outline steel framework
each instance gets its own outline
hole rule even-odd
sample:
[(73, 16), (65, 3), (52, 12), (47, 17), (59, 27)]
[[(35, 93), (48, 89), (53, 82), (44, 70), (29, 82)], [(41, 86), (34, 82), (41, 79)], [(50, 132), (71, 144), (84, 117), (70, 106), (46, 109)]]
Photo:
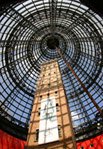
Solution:
[[(40, 65), (44, 63), (53, 59), (57, 59), (59, 64), (66, 93), (68, 100), (68, 105), (71, 111), (72, 119), (73, 126), (77, 141), (96, 135), (103, 132), (103, 120), (102, 116), (103, 102), (103, 22), (102, 18), (87, 7), (81, 4), (82, 3), (78, 0), (28, 0), (27, 1), (16, 3), (18, 4), (12, 4), (8, 7), (2, 10), (0, 18), (0, 74), (1, 72), (0, 81), (0, 119), (3, 123), (0, 123), (1, 128), (9, 132), (22, 139), (26, 139), (28, 124), (29, 126), (30, 115), (32, 107), (32, 103), (35, 95), (36, 87), (37, 80), (39, 79), (40, 69)], [(47, 45), (47, 40), (55, 37), (59, 42), (59, 47), (61, 50), (61, 55), (56, 48), (51, 49)], [(68, 69), (67, 64), (69, 64), (75, 73)], [(79, 82), (78, 77), (80, 80)]]

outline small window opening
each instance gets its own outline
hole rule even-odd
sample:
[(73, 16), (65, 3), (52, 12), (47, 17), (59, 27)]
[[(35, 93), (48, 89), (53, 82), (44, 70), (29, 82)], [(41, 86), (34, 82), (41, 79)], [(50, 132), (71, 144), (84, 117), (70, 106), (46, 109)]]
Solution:
[(50, 83), (48, 83), (48, 87), (50, 87)]
[(91, 142), (90, 147), (93, 147), (95, 145), (92, 143)]
[(61, 125), (58, 125), (58, 132), (60, 138), (62, 136), (61, 131)]
[(47, 96), (49, 97), (50, 94), (48, 92)]
[(35, 141), (38, 141), (39, 137), (39, 129), (36, 129), (35, 136)]
[(59, 110), (59, 105), (60, 104), (56, 103), (56, 107), (57, 113)]
[(38, 116), (40, 116), (40, 112), (41, 108), (38, 108)]
[(40, 97), (40, 100), (42, 100), (42, 94)]
[(57, 95), (57, 93), (59, 92), (55, 91), (55, 95)]
[(84, 149), (83, 145), (82, 147), (81, 145), (80, 149)]

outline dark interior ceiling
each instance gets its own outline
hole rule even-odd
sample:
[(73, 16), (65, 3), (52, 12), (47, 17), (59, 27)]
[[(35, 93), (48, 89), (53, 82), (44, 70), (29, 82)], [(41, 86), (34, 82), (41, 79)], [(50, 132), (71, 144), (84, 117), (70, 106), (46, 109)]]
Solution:
[[(78, 81), (73, 74), (67, 67), (64, 61), (60, 55), (56, 49), (55, 51), (55, 46), (59, 46), (61, 50), (62, 54), (65, 58), (70, 64), (93, 98), (101, 110), (103, 107), (103, 39), (103, 23), (102, 16), (103, 12), (100, 6), (99, 8), (100, 3), (96, 0), (95, 2), (82, 0), (81, 1), (77, 0), (33, 0), (23, 1), (19, 0), (7, 1), (8, 0), (1, 2), (0, 34), (1, 38), (0, 43), (0, 73), (1, 71), (0, 82), (1, 82), (0, 87), (1, 94), (0, 95), (0, 121), (1, 119), (0, 128), (14, 135), (19, 138), (26, 139), (32, 105), (36, 89), (36, 83), (39, 77), (41, 64), (53, 59), (57, 59), (59, 64), (63, 82), (65, 87), (67, 98), (71, 113), (73, 126), (77, 141), (83, 139), (89, 138), (102, 132), (103, 130), (101, 127), (103, 125), (102, 121), (103, 121), (102, 117), (97, 108), (90, 99), (86, 93), (83, 89)], [(96, 126), (99, 124), (99, 128)]]
[(91, 9), (102, 17), (103, 17), (103, 1), (99, 0), (101, 1), (97, 0), (93, 1), (94, 0), (80, 0), (81, 2), (82, 3), (87, 6)]

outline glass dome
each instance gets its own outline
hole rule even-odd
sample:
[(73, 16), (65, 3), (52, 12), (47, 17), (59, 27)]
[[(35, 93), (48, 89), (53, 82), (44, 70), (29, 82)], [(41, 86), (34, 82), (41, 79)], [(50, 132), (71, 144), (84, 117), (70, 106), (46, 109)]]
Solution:
[[(100, 112), (97, 107), (102, 111), (103, 107), (103, 22), (102, 18), (87, 7), (81, 4), (79, 0), (27, 0), (27, 1), (11, 5), (3, 10), (0, 19), (0, 74), (1, 72), (0, 81), (0, 118), (3, 123), (0, 124), (1, 128), (14, 135), (22, 139), (26, 139), (27, 131), (28, 129), (31, 111), (36, 89), (36, 84), (39, 77), (41, 64), (54, 59), (57, 59), (60, 69), (67, 97), (68, 103), (71, 113), (72, 121), (75, 134), (77, 140), (85, 139), (96, 134), (101, 133), (102, 129), (98, 128), (98, 124), (101, 127), (103, 118)], [(74, 75), (67, 66), (64, 60), (60, 55), (53, 45), (55, 45), (60, 47), (63, 57), (65, 57), (66, 62), (69, 63), (85, 87), (92, 97), (96, 104), (95, 105)]]

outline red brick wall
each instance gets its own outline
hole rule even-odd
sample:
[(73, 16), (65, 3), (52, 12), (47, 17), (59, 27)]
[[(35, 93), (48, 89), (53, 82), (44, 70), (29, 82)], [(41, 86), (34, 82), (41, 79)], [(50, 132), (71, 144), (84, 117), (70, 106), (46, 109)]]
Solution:
[[(26, 143), (26, 141), (21, 140), (14, 137), (6, 133), (1, 130), (0, 131), (0, 149), (24, 149), (24, 147)], [(77, 143), (77, 149), (81, 149), (81, 147), (84, 147), (84, 149), (103, 149), (103, 134), (101, 135), (100, 135), (94, 138), (81, 142)], [(93, 145), (92, 147), (90, 146), (92, 143)]]
[(83, 149), (103, 149), (103, 134), (101, 135), (100, 135), (94, 138), (87, 140), (86, 141), (77, 143), (77, 149), (82, 149), (81, 147), (85, 147)]
[(21, 140), (10, 135), (1, 130), (0, 131), (0, 149), (24, 149), (24, 147), (26, 143), (25, 141)]

